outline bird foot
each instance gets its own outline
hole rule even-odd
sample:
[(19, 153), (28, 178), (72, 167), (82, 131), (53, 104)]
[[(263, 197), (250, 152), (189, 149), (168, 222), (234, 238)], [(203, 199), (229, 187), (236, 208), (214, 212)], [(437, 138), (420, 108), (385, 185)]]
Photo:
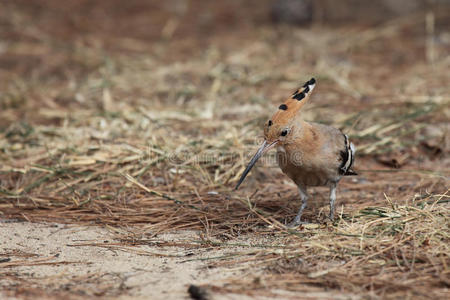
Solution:
[(294, 220), (287, 224), (286, 223), (286, 227), (289, 229), (292, 229), (297, 227), (301, 225), (311, 224), (313, 223), (298, 220), (294, 219)]
[(325, 223), (330, 225), (335, 226), (339, 223), (339, 218), (336, 218), (329, 216), (324, 220)]

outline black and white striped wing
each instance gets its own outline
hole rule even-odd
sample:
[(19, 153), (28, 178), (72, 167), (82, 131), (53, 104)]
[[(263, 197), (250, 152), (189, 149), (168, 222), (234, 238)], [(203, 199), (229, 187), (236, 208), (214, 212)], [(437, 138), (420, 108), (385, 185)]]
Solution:
[(353, 166), (355, 153), (355, 148), (353, 144), (349, 140), (347, 135), (343, 134), (343, 135), (345, 139), (345, 149), (341, 150), (340, 154), (341, 158), (341, 164), (339, 168), (339, 173), (344, 176), (357, 175), (357, 173), (352, 170), (351, 167)]

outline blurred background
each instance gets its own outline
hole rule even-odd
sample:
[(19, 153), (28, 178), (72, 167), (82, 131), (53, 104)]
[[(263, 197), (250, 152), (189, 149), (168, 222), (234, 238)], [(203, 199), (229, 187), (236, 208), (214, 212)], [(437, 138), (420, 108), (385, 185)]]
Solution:
[[(358, 149), (357, 169), (368, 183), (385, 178), (372, 170), (417, 170), (415, 178), (400, 177), (395, 185), (391, 179), (381, 190), (377, 185), (370, 194), (362, 192), (355, 199), (383, 199), (382, 193), (391, 190), (411, 195), (411, 189), (420, 193), (430, 187), (443, 186), (441, 180), (448, 170), (449, 133), (450, 1), (392, 0), (368, 1), (346, 0), (339, 1), (281, 0), (218, 1), (184, 0), (152, 1), (135, 0), (121, 1), (2, 0), (0, 4), (0, 162), (1, 190), (4, 196), (22, 199), (34, 207), (30, 197), (49, 199), (44, 206), (60, 201), (71, 205), (96, 199), (127, 203), (137, 196), (121, 187), (126, 181), (120, 174), (128, 173), (150, 186), (191, 199), (191, 193), (206, 194), (213, 189), (227, 191), (236, 181), (262, 134), (262, 126), (282, 100), (309, 78), (317, 77), (318, 85), (307, 109), (303, 112), (306, 119), (334, 125), (350, 135)], [(278, 169), (257, 168), (246, 184), (251, 190), (259, 185), (268, 189), (287, 182)], [(436, 175), (417, 185), (413, 183), (426, 171)], [(294, 189), (289, 195), (296, 197)]]

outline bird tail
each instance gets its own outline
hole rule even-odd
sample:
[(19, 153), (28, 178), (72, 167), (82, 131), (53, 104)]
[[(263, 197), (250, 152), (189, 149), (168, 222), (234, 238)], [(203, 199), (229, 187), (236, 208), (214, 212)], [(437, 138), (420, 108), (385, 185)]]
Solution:
[(347, 176), (354, 176), (358, 175), (356, 172), (351, 169), (348, 170), (342, 175)]

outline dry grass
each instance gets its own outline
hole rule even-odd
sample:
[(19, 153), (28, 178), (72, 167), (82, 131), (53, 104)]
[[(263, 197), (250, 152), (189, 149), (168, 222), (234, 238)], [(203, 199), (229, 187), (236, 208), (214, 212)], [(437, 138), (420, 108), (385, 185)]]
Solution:
[[(227, 247), (227, 240), (243, 234), (250, 234), (269, 239), (264, 245), (241, 245), (250, 249), (225, 258), (211, 259), (211, 266), (239, 267), (239, 263), (251, 261), (264, 275), (235, 279), (211, 287), (216, 291), (262, 295), (276, 290), (311, 291), (336, 290), (365, 297), (402, 298), (406, 296), (440, 298), (448, 291), (449, 279), (449, 193), (449, 71), (450, 63), (448, 33), (444, 30), (447, 12), (434, 15), (436, 25), (431, 30), (423, 15), (396, 20), (370, 29), (355, 27), (305, 29), (265, 24), (254, 27), (247, 24), (241, 32), (227, 31), (223, 25), (205, 37), (185, 34), (175, 17), (162, 28), (152, 28), (150, 36), (126, 38), (104, 28), (81, 35), (64, 22), (52, 27), (51, 14), (42, 16), (37, 27), (31, 25), (33, 10), (27, 11), (19, 4), (9, 3), (0, 13), (5, 21), (0, 27), (1, 33), (7, 37), (3, 45), (0, 75), (0, 217), (28, 220), (110, 225), (123, 228), (138, 224), (140, 228), (121, 236), (124, 243), (145, 243), (149, 235), (181, 229), (202, 230), (204, 239), (193, 244)], [(342, 181), (338, 198), (340, 217), (335, 224), (325, 224), (326, 199), (322, 193), (315, 194), (316, 203), (306, 212), (306, 218), (319, 224), (294, 231), (284, 229), (282, 223), (294, 216), (298, 205), (296, 191), (270, 160), (250, 176), (243, 189), (236, 193), (231, 190), (261, 136), (261, 125), (281, 100), (312, 74), (318, 79), (318, 86), (305, 115), (306, 119), (333, 124), (349, 134), (359, 150), (356, 168), (361, 175), (356, 179)], [(148, 18), (138, 15), (133, 19), (137, 23)]]

